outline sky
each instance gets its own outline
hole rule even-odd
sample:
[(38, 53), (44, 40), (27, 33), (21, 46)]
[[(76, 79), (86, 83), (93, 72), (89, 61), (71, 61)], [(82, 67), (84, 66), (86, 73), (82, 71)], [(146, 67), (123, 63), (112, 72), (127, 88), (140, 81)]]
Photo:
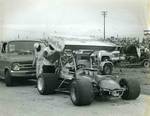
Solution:
[(136, 37), (143, 38), (143, 29), (150, 29), (150, 0), (0, 0), (0, 35), (2, 39), (9, 38), (17, 38), (18, 36), (22, 38), (39, 37), (48, 36), (52, 34), (71, 36), (96, 36), (103, 37), (103, 20), (102, 11), (107, 11), (106, 22), (106, 37), (112, 37), (110, 36), (119, 37)]

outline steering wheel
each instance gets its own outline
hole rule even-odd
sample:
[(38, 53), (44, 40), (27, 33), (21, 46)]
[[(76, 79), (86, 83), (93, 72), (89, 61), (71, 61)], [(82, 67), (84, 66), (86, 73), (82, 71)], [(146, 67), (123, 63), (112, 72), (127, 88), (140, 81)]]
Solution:
[(82, 64), (78, 64), (77, 67), (77, 69), (81, 69), (86, 67), (86, 65)]

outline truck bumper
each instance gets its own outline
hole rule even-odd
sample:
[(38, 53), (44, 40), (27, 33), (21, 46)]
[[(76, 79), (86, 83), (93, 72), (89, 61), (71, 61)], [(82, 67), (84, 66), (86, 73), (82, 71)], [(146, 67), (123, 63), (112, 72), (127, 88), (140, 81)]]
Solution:
[(12, 77), (16, 77), (21, 78), (21, 77), (30, 78), (36, 78), (36, 71), (35, 70), (31, 71), (12, 71), (11, 69), (10, 74)]
[(125, 60), (125, 57), (121, 56), (122, 57), (114, 57), (110, 60), (115, 61), (120, 61)]

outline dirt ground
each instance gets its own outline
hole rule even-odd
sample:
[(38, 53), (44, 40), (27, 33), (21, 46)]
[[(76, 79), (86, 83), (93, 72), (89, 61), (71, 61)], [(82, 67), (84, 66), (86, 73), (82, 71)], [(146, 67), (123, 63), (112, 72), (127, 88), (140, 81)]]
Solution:
[(142, 91), (143, 94), (147, 94), (150, 95), (150, 68), (143, 68), (139, 67), (136, 67), (132, 68), (114, 68), (113, 75), (116, 76), (117, 74), (118, 78), (136, 78), (140, 83)]
[(0, 81), (0, 116), (85, 116), (136, 116), (150, 116), (145, 114), (147, 111), (150, 115), (149, 110), (146, 110), (150, 104), (147, 103), (147, 96), (149, 100), (150, 98), (146, 95), (140, 95), (138, 99), (128, 101), (116, 98), (114, 99), (95, 99), (95, 100), (91, 105), (87, 106), (78, 107), (73, 105), (68, 94), (61, 93), (57, 93), (53, 95), (49, 95), (43, 96), (38, 93), (33, 82), (29, 81), (21, 83), (14, 87), (6, 87), (4, 83)]

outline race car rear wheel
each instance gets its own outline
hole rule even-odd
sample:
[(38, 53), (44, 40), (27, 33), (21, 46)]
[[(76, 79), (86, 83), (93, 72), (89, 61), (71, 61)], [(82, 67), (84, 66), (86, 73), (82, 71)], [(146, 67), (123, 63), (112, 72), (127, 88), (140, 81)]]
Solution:
[(91, 104), (94, 98), (94, 95), (93, 88), (92, 84), (89, 79), (83, 78), (82, 79), (78, 79), (73, 81), (71, 85), (70, 96), (71, 100), (74, 105), (80, 106), (87, 105)]
[(130, 78), (125, 78), (127, 79), (123, 78), (125, 79), (121, 79), (119, 83), (121, 87), (125, 88), (126, 89), (121, 97), (123, 98), (121, 99), (129, 100), (136, 99), (140, 94), (140, 85), (138, 81), (134, 79)]
[(45, 73), (40, 76), (39, 77), (37, 81), (37, 86), (38, 92), (42, 95), (44, 95), (53, 94), (57, 86), (57, 76), (55, 74), (51, 74)]
[(106, 63), (103, 68), (102, 73), (104, 75), (111, 75), (112, 73), (113, 68), (112, 64), (108, 63)]

